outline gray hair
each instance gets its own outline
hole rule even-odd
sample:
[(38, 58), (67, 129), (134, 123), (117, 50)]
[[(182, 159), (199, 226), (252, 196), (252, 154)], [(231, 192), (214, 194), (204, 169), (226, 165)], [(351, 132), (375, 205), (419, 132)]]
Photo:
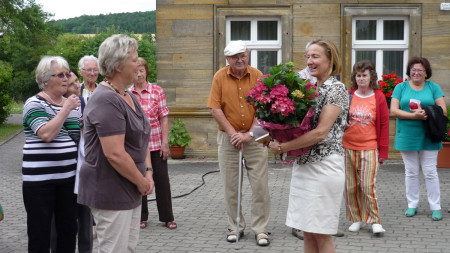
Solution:
[(53, 72), (53, 68), (52, 64), (55, 63), (58, 68), (63, 68), (67, 69), (68, 72), (69, 70), (69, 65), (67, 61), (63, 57), (59, 56), (44, 56), (40, 61), (36, 69), (36, 81), (38, 84), (40, 90), (43, 90), (45, 87), (45, 83), (46, 83), (51, 79)]
[(84, 70), (85, 61), (95, 61), (98, 67), (99, 62), (98, 58), (93, 55), (86, 55), (84, 56), (80, 59), (78, 63), (78, 68), (80, 72), (83, 68)]
[(130, 55), (130, 53), (137, 50), (138, 44), (136, 40), (125, 35), (121, 34), (117, 34), (109, 37), (100, 45), (99, 50), (99, 71), (101, 75), (107, 77), (111, 77), (114, 73), (116, 67), (123, 67), (125, 64), (127, 59)]
[(310, 45), (311, 45), (312, 41), (310, 41), (306, 44), (305, 49), (305, 56), (307, 52)]

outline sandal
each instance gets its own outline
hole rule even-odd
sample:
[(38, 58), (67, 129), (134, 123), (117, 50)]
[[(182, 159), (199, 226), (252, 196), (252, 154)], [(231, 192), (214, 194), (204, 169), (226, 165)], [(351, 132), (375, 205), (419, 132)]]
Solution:
[(256, 235), (255, 236), (256, 240), (256, 244), (259, 246), (268, 246), (270, 244), (270, 240), (269, 236), (265, 233), (260, 233)]
[(442, 213), (438, 210), (434, 210), (432, 214), (432, 220), (434, 221), (438, 221), (442, 219)]
[(304, 232), (299, 229), (293, 228), (292, 229), (292, 234), (296, 237), (301, 240), (304, 240), (303, 233)]
[[(227, 236), (226, 238), (227, 242), (236, 242), (237, 237), (236, 236), (236, 231), (229, 229), (228, 230)], [(239, 239), (241, 239), (243, 237), (244, 231), (240, 231), (239, 234)]]
[(140, 224), (140, 228), (143, 229), (147, 227), (147, 221), (141, 221)]
[(412, 217), (416, 214), (417, 210), (417, 208), (408, 208), (405, 213), (405, 216), (408, 217)]
[(172, 230), (172, 229), (176, 229), (177, 228), (177, 224), (173, 221), (169, 222), (167, 222), (165, 223), (166, 227)]

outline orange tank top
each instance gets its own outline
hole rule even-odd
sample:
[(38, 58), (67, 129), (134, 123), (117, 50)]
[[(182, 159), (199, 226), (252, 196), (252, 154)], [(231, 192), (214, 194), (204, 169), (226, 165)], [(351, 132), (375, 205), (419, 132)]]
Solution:
[(359, 96), (355, 91), (352, 98), (349, 113), (349, 127), (345, 131), (343, 138), (343, 147), (347, 149), (356, 150), (372, 150), (377, 149), (377, 143), (376, 128), (375, 124), (376, 120), (376, 105), (375, 94), (370, 95), (366, 97)]

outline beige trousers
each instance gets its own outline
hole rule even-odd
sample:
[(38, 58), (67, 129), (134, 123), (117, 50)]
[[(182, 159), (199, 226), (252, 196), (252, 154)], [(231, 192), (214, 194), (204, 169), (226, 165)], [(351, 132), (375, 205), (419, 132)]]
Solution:
[(98, 253), (116, 253), (135, 252), (139, 237), (140, 228), (141, 204), (137, 207), (130, 210), (122, 210), (118, 211), (114, 210), (106, 210), (91, 208), (92, 213), (96, 224), (97, 237), (99, 242), (98, 249)]
[[(243, 172), (242, 179), (244, 176), (244, 172), (246, 169), (252, 192), (251, 221), (252, 219), (251, 227), (252, 231), (256, 234), (263, 232), (268, 233), (268, 224), (270, 216), (270, 197), (268, 187), (268, 152), (266, 147), (256, 141), (252, 140), (245, 144), (243, 151), (243, 157), (246, 162), (245, 169), (243, 165)], [(239, 151), (234, 148), (230, 141), (230, 137), (224, 132), (218, 131), (217, 141), (218, 143), (218, 150), (219, 166), (224, 185), (225, 193), (225, 198), (227, 207), (228, 223), (229, 229), (236, 230), (238, 187), (239, 155)], [(245, 222), (241, 206), (239, 230), (244, 232), (245, 226)]]

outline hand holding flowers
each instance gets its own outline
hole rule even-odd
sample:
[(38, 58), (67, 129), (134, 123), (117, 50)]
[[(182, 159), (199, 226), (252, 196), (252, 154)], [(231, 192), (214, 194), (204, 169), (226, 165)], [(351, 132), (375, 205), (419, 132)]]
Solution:
[[(308, 80), (304, 81), (293, 70), (295, 65), (291, 62), (270, 68), (269, 74), (262, 76), (258, 79), (258, 83), (247, 95), (246, 99), (254, 104), (256, 108), (255, 116), (259, 121), (262, 127), (270, 133), (271, 137), (281, 142), (285, 142), (295, 138), (310, 130), (311, 126), (310, 121), (314, 114), (311, 108), (315, 103), (315, 99), (318, 95), (315, 85)], [(299, 150), (291, 151), (287, 155), (298, 155), (307, 151), (307, 148)]]

